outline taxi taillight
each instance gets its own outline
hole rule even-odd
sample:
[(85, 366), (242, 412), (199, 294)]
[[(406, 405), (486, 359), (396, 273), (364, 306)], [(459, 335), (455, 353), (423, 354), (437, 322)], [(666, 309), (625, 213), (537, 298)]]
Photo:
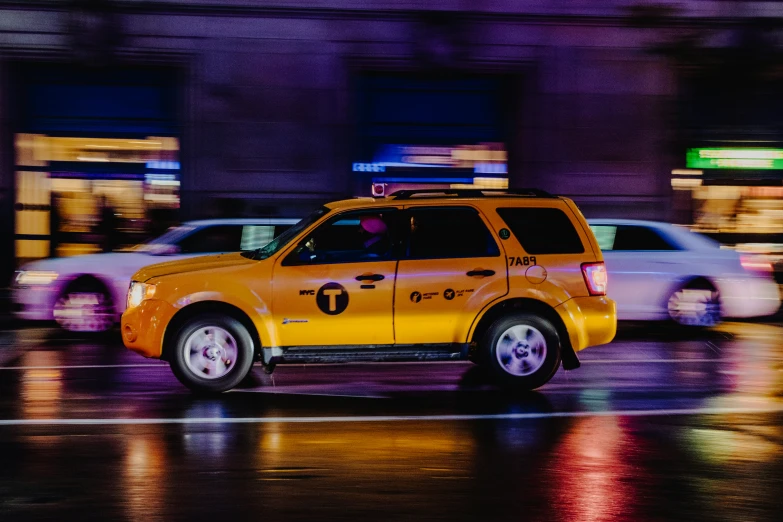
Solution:
[(608, 277), (604, 262), (594, 262), (590, 263), (583, 263), (581, 266), (582, 271), (588, 290), (591, 296), (601, 296), (606, 295)]

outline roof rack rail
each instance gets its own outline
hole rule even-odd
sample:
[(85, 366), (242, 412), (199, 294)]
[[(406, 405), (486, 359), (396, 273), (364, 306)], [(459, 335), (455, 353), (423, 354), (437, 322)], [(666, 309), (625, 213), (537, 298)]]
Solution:
[(415, 196), (457, 198), (478, 198), (491, 197), (518, 196), (544, 198), (556, 198), (556, 196), (539, 189), (504, 189), (485, 188), (481, 189), (428, 189), (402, 190), (396, 191), (388, 196), (398, 200), (404, 200), (411, 199)]

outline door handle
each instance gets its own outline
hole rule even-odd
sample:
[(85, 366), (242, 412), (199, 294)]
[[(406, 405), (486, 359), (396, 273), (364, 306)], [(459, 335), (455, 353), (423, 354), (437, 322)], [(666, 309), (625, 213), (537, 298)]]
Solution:
[(355, 280), (360, 281), (380, 281), (386, 278), (384, 277), (386, 276), (379, 274), (364, 274), (362, 275), (356, 276)]
[(486, 270), (476, 269), (470, 271), (466, 273), (467, 276), (474, 277), (487, 277), (491, 276), (495, 274), (495, 271), (491, 270)]

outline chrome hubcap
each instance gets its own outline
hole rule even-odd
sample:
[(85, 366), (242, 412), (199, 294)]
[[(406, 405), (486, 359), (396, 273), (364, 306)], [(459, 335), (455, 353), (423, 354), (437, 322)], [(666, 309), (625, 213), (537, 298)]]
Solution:
[(208, 326), (197, 329), (189, 336), (184, 344), (184, 356), (188, 369), (199, 377), (206, 379), (216, 379), (224, 376), (230, 372), (235, 364), (238, 352), (238, 346), (234, 337), (226, 330), (220, 327)]
[(496, 357), (501, 367), (508, 373), (515, 376), (528, 376), (539, 370), (544, 364), (547, 353), (547, 345), (543, 334), (537, 329), (528, 325), (516, 325), (507, 329), (500, 337), (496, 346)]
[(719, 323), (721, 318), (721, 312), (719, 298), (717, 292), (707, 289), (681, 289), (674, 293), (670, 298), (668, 302), (668, 309), (670, 317), (676, 322), (683, 325), (694, 326), (713, 326)]
[(113, 312), (106, 296), (101, 293), (93, 292), (73, 292), (59, 298), (53, 309), (53, 316), (56, 322), (64, 329), (75, 332), (98, 332), (108, 330), (114, 322)]

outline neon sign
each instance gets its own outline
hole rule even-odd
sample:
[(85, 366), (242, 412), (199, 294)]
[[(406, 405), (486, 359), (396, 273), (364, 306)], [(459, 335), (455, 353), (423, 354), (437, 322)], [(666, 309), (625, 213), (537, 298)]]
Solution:
[(783, 170), (783, 149), (765, 148), (696, 148), (686, 150), (686, 163), (688, 168), (699, 169), (743, 169), (766, 170)]

